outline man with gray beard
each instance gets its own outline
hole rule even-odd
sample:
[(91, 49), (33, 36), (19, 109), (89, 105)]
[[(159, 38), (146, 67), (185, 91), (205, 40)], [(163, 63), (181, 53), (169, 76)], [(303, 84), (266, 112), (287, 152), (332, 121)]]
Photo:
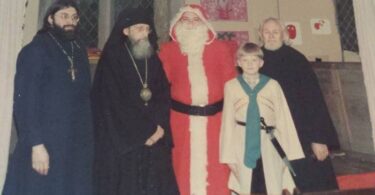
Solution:
[(170, 104), (169, 86), (159, 58), (155, 55), (156, 41), (151, 14), (149, 10), (137, 9), (127, 9), (121, 13), (105, 46), (97, 68), (92, 91), (92, 106), (94, 115), (95, 135), (95, 150), (94, 173), (95, 190), (97, 195), (175, 195), (179, 194), (172, 166), (171, 155), (172, 144), (169, 124)]
[(223, 104), (223, 95), (224, 83), (235, 76), (234, 55), (229, 49), (227, 44), (216, 39), (216, 33), (208, 22), (202, 7), (198, 5), (188, 5), (182, 7), (172, 21), (170, 29), (170, 34), (172, 41), (162, 45), (159, 55), (163, 63), (163, 66), (171, 86), (172, 105), (171, 116), (171, 126), (174, 144), (173, 153), (173, 164), (181, 195), (225, 195), (229, 194), (227, 183), (229, 171), (225, 164), (219, 164), (219, 138), (221, 119), (221, 112)]

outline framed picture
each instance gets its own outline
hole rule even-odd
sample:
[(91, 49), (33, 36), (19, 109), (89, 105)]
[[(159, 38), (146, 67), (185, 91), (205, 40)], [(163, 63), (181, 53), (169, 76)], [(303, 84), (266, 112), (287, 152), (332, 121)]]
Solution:
[(289, 37), (289, 41), (290, 41), (292, 45), (301, 45), (303, 43), (302, 38), (302, 36), (300, 24), (299, 22), (285, 22), (285, 25), (288, 32)]
[(233, 41), (237, 43), (237, 47), (238, 46), (243, 43), (249, 41), (249, 36), (248, 31), (221, 31), (217, 32), (218, 36), (217, 34), (218, 39), (222, 40)]
[(248, 20), (247, 5), (247, 0), (201, 0), (201, 4), (204, 9), (206, 10), (208, 14), (209, 20), (213, 21), (222, 20), (245, 22)]

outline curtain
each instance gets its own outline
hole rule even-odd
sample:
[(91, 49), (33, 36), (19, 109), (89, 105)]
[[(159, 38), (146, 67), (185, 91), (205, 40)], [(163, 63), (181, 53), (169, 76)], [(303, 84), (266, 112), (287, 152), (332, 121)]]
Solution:
[(10, 137), (11, 133), (12, 119), (13, 91), (14, 76), (16, 68), (15, 67), (17, 55), (22, 46), (23, 29), (25, 10), (27, 0), (0, 0), (0, 73), (0, 193), (2, 191), (6, 173), (8, 161)]
[[(375, 143), (375, 35), (374, 36), (375, 22), (375, 0), (353, 0), (353, 3), (357, 34), (358, 38), (360, 55), (363, 69), (365, 86), (366, 88), (368, 100), (370, 115), (372, 127), (372, 131), (373, 143)], [(375, 150), (375, 144), (374, 145)]]

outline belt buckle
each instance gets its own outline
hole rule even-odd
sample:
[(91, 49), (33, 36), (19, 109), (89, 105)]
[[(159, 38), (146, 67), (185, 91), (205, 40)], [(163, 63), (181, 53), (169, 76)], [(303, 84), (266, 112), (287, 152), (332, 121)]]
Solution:
[(194, 106), (190, 109), (192, 109), (192, 113), (194, 113), (194, 115), (201, 116), (205, 116), (206, 112), (206, 108), (205, 110), (204, 106), (200, 105), (195, 105), (197, 106)]
[(199, 105), (200, 109), (198, 110), (201, 110), (201, 116), (207, 116), (208, 112), (207, 114), (207, 110), (206, 105)]

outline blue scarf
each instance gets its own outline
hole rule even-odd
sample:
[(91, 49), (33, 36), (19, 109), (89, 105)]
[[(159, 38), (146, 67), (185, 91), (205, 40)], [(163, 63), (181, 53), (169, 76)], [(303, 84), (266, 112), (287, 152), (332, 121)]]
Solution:
[(260, 114), (258, 105), (257, 100), (257, 95), (260, 90), (266, 85), (270, 78), (264, 75), (260, 74), (259, 83), (252, 90), (251, 88), (244, 79), (242, 75), (236, 76), (241, 85), (243, 89), (249, 97), (249, 102), (247, 110), (246, 126), (245, 153), (244, 164), (248, 167), (253, 169), (256, 165), (256, 161), (259, 159), (260, 155)]

